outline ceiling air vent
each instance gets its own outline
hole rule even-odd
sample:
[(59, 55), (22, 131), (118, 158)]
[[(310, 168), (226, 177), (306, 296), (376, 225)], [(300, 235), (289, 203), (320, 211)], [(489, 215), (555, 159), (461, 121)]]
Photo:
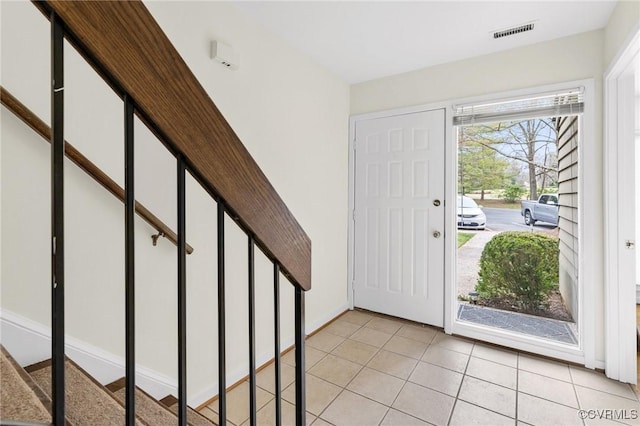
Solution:
[(529, 23), (527, 24), (499, 31), (493, 32), (493, 39), (497, 39), (517, 34), (524, 32), (534, 30), (534, 23)]

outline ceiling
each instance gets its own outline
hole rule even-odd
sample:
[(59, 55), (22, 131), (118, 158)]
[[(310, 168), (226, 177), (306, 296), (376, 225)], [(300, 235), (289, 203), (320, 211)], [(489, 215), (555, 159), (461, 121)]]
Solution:
[[(236, 6), (251, 15), (267, 29), (277, 34), (348, 83), (356, 83), (431, 66), (541, 42), (601, 28), (605, 26), (615, 6), (616, 1), (573, 1), (410, 1), (236, 1)], [(533, 21), (536, 27), (532, 31), (494, 40), (492, 36), (494, 31), (521, 25)]]

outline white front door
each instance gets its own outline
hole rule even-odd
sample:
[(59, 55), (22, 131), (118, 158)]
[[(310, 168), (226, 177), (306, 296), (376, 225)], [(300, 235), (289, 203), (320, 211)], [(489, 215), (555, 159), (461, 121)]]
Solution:
[(443, 326), (444, 290), (444, 172), (445, 114), (443, 109), (358, 121), (355, 126), (355, 207), (354, 306), (437, 326)]

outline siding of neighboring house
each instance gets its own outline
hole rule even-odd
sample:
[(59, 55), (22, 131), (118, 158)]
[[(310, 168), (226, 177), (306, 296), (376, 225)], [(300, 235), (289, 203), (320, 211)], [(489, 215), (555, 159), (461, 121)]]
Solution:
[(558, 180), (559, 206), (560, 267), (559, 285), (565, 304), (576, 320), (578, 316), (578, 261), (579, 257), (578, 234), (579, 213), (578, 208), (578, 164), (579, 120), (578, 116), (559, 118), (557, 122), (558, 136), (558, 162), (559, 176)]

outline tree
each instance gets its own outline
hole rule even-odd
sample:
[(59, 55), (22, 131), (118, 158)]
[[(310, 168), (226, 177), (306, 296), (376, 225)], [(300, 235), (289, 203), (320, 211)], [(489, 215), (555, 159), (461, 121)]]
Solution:
[(481, 144), (468, 140), (461, 139), (459, 147), (459, 177), (460, 193), (464, 193), (477, 190), (481, 190), (481, 200), (485, 200), (485, 191), (492, 189), (501, 188), (507, 175), (507, 170), (509, 163), (504, 159), (499, 157), (495, 151)]
[(545, 146), (544, 161), (544, 165), (550, 168), (548, 169), (542, 168), (537, 175), (539, 188), (539, 193), (544, 193), (546, 188), (555, 186), (557, 188), (558, 178), (558, 159), (557, 152), (553, 152), (549, 149), (549, 145)]
[(520, 185), (510, 183), (505, 186), (503, 190), (503, 199), (508, 202), (511, 203), (521, 200), (522, 196), (528, 191)]
[[(538, 199), (538, 177), (545, 175), (552, 171), (557, 177), (557, 164), (553, 167), (548, 165), (549, 155), (550, 150), (555, 154), (557, 151), (557, 140), (555, 127), (550, 119), (532, 119), (518, 122), (507, 127), (510, 138), (509, 143), (515, 148), (515, 152), (521, 155), (521, 158), (525, 158), (528, 165), (530, 200)], [(539, 158), (542, 154), (543, 158)]]
[(528, 173), (529, 193), (529, 199), (538, 199), (538, 180), (540, 179), (543, 188), (548, 182), (557, 182), (557, 132), (552, 119), (541, 118), (512, 122), (500, 122), (488, 124), (463, 127), (465, 138), (494, 151), (505, 158), (526, 164)]

